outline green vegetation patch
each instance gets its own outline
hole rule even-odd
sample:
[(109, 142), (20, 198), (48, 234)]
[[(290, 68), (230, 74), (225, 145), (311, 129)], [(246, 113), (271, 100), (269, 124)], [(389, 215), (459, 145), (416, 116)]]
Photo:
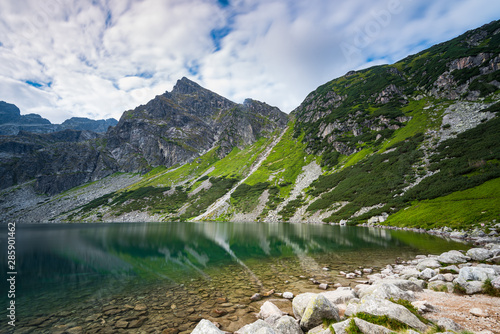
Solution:
[(489, 279), (488, 279), (484, 282), (483, 289), (483, 293), (494, 297), (500, 297), (500, 289), (495, 288), (492, 284), (491, 280)]
[(417, 135), (405, 141), (396, 144), (394, 151), (384, 154), (378, 154), (370, 156), (358, 164), (329, 175), (322, 175), (312, 184), (308, 194), (314, 197), (322, 196), (308, 207), (307, 211), (314, 211), (327, 209), (337, 202), (349, 200), (349, 204), (327, 219), (327, 221), (337, 221), (348, 218), (361, 208), (391, 201), (396, 193), (400, 192), (406, 184), (405, 175), (412, 173), (412, 165), (420, 159), (422, 154), (417, 148), (423, 139), (423, 135)]
[(198, 198), (189, 206), (184, 214), (180, 216), (182, 219), (186, 219), (191, 218), (197, 216), (202, 213), (213, 203), (219, 198), (229, 191), (239, 180), (238, 178), (227, 178), (223, 177), (219, 178), (215, 177), (211, 177), (209, 180), (212, 185), (208, 190), (203, 190), (198, 193)]
[(356, 324), (354, 319), (350, 319), (349, 324), (345, 329), (346, 333), (351, 334), (363, 334), (363, 333)]
[(300, 193), (299, 196), (295, 199), (288, 202), (278, 214), (281, 215), (283, 220), (288, 222), (290, 218), (296, 213), (297, 209), (304, 205), (305, 201), (302, 195)]
[(500, 178), (488, 181), (481, 185), (467, 190), (455, 192), (449, 195), (430, 200), (417, 201), (413, 202), (411, 206), (390, 216), (386, 222), (386, 224), (398, 226), (412, 227), (433, 228), (442, 226), (446, 226), (457, 229), (468, 229), (483, 222), (490, 221), (500, 218), (500, 183)]
[(394, 300), (394, 298), (392, 298), (388, 299), (392, 302), (402, 306), (409, 310), (415, 316), (423, 323), (427, 325), (432, 323), (430, 321), (422, 316), (414, 306), (408, 300), (402, 299)]
[(437, 149), (438, 154), (431, 157), (432, 164), (429, 169), (439, 172), (425, 179), (419, 184), (407, 192), (404, 197), (405, 201), (428, 199), (432, 199), (480, 185), (486, 181), (500, 176), (500, 148), (498, 136), (500, 132), (500, 118), (495, 118), (485, 123), (483, 123), (472, 129), (458, 135), (457, 138), (445, 140)]
[(280, 196), (287, 197), (293, 186), (298, 176), (303, 172), (302, 168), (311, 162), (316, 157), (309, 155), (305, 152), (306, 145), (301, 142), (301, 138), (293, 139), (293, 123), (291, 123), (281, 139), (276, 145), (263, 163), (245, 182), (250, 185), (268, 182), (274, 185), (285, 185), (280, 187)]
[(271, 185), (267, 182), (260, 182), (254, 185), (250, 185), (243, 183), (237, 187), (231, 196), (231, 201), (234, 207), (238, 209), (238, 211), (245, 213), (251, 212), (258, 204), (258, 199), (267, 188)]
[(359, 318), (368, 322), (388, 328), (395, 331), (399, 331), (404, 330), (409, 328), (409, 326), (404, 323), (392, 318), (388, 317), (387, 315), (381, 316), (377, 316), (369, 314), (362, 312), (355, 314), (355, 317)]

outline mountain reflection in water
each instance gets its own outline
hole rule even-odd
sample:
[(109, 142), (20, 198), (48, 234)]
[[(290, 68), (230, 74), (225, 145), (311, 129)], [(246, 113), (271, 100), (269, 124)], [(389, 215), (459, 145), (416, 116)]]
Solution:
[[(275, 268), (275, 274), (285, 277), (303, 275), (311, 277), (322, 272), (323, 266), (329, 266), (333, 278), (341, 269), (380, 265), (392, 261), (397, 257), (413, 256), (420, 253), (437, 253), (451, 249), (462, 249), (466, 246), (428, 235), (377, 229), (340, 226), (294, 224), (241, 223), (213, 222), (201, 223), (172, 222), (162, 223), (18, 225), (16, 241), (18, 279), (17, 284), (20, 312), (27, 312), (46, 296), (57, 294), (57, 303), (71, 303), (90, 296), (99, 298), (118, 293), (124, 294), (150, 282), (179, 285), (195, 279), (216, 280), (221, 272), (228, 274), (224, 268), (229, 268), (236, 281), (242, 275), (257, 288), (269, 285), (264, 268)], [(4, 227), (1, 237), (2, 244), (6, 245), (7, 234)], [(0, 263), (6, 268), (6, 257), (2, 257)], [(43, 302), (41, 307), (47, 307), (51, 303)], [(7, 281), (3, 276), (2, 285)]]

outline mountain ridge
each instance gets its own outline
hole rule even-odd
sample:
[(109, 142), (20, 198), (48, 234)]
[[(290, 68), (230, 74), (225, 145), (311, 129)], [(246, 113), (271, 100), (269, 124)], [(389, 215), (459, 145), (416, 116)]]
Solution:
[(0, 135), (16, 135), (22, 131), (36, 133), (40, 134), (56, 132), (66, 130), (85, 130), (100, 133), (106, 132), (110, 126), (116, 125), (118, 121), (113, 118), (98, 120), (94, 120), (83, 117), (73, 117), (60, 124), (53, 124), (47, 119), (43, 118), (37, 114), (30, 114), (22, 115), (19, 109), (16, 105), (8, 103), (4, 101), (0, 101)]

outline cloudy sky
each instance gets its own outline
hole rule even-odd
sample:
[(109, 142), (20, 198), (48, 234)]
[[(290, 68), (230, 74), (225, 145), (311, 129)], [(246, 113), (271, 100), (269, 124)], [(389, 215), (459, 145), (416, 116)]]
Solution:
[(37, 113), (57, 124), (75, 115), (93, 118), (119, 118), (124, 110), (131, 109), (172, 88), (177, 80), (185, 76), (207, 88), (236, 102), (242, 102), (247, 96), (279, 107), (289, 113), (316, 87), (351, 70), (384, 63), (390, 63), (496, 19), (500, 18), (500, 1), (479, 0), (45, 0), (0, 0), (0, 99), (18, 105), (23, 113)]

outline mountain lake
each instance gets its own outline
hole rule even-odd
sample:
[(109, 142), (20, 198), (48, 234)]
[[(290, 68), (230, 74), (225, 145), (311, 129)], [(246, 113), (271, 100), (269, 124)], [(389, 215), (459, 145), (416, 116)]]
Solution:
[[(319, 292), (318, 283), (339, 284), (354, 287), (359, 280), (366, 280), (366, 274), (356, 280), (346, 280), (338, 271), (350, 272), (364, 268), (372, 268), (376, 272), (399, 260), (408, 260), (419, 254), (438, 254), (453, 249), (469, 249), (468, 245), (425, 234), (370, 228), (313, 224), (208, 222), (202, 223), (172, 222), (168, 223), (121, 223), (16, 225), (16, 257), (15, 298), (6, 299), (9, 288), (7, 256), (2, 256), (2, 319), (0, 331), (11, 332), (14, 328), (7, 325), (9, 301), (15, 299), (16, 313), (15, 333), (189, 333), (202, 318), (220, 323), (223, 330), (233, 331), (255, 320), (255, 314), (265, 300), (272, 300), (280, 308), (291, 311), (291, 302), (273, 293), (291, 292), (295, 295), (306, 291)], [(2, 253), (7, 254), (7, 228), (4, 224), (0, 238)], [(256, 293), (270, 295), (259, 301), (251, 301), (250, 297)]]

